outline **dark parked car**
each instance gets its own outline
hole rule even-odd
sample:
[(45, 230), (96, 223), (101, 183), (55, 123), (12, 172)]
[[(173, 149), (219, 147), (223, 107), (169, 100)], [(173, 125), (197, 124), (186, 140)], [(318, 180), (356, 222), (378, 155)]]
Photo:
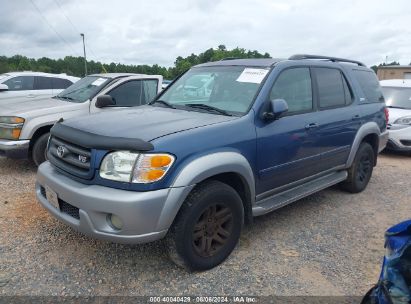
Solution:
[(364, 190), (370, 180), (379, 152), (385, 147), (387, 140), (387, 112), (375, 73), (360, 62), (323, 56), (296, 55), (287, 59), (247, 59), (212, 62), (193, 67), (170, 85), (149, 105), (60, 122), (52, 128), (48, 149), (48, 161), (39, 167), (36, 189), (38, 200), (54, 216), (77, 230), (94, 237), (116, 242), (139, 243), (166, 238), (171, 258), (178, 264), (193, 270), (209, 269), (221, 263), (236, 246), (244, 223), (251, 223), (253, 217), (265, 214), (339, 182), (344, 190), (355, 193)]

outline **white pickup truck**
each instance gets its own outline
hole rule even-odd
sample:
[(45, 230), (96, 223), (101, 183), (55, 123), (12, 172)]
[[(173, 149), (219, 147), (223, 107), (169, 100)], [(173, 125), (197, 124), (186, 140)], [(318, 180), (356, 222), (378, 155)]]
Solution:
[(159, 75), (154, 75), (119, 73), (110, 73), (106, 74), (98, 74), (86, 76), (54, 97), (29, 101), (25, 99), (16, 98), (2, 101), (0, 107), (0, 155), (12, 158), (32, 158), (37, 166), (46, 160), (46, 150), (50, 129), (56, 121), (105, 111), (111, 111), (126, 107), (130, 107), (142, 105), (152, 101), (161, 89), (163, 77)]

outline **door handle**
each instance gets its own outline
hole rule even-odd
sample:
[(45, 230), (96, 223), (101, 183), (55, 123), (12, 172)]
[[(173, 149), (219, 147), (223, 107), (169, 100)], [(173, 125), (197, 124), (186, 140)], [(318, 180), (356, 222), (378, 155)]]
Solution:
[(360, 119), (360, 115), (358, 113), (356, 116), (355, 114), (352, 118), (352, 120), (356, 120)]
[(317, 123), (311, 123), (305, 126), (306, 131), (307, 130), (308, 130), (319, 127), (319, 124)]
[(27, 97), (32, 98), (36, 96), (33, 94), (28, 94)]

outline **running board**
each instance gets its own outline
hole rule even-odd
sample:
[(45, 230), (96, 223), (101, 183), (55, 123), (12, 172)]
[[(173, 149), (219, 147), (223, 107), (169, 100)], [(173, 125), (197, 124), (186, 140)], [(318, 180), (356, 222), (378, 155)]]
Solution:
[(260, 201), (256, 202), (256, 206), (252, 208), (253, 216), (259, 216), (265, 214), (282, 207), (287, 205), (307, 196), (324, 189), (336, 184), (346, 179), (348, 175), (347, 170), (332, 173), (321, 177), (306, 183), (264, 199)]

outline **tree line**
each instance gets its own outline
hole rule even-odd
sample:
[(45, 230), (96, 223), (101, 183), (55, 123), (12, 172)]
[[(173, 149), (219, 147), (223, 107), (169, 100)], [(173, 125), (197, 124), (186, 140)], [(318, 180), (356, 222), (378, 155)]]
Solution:
[[(237, 47), (228, 51), (225, 45), (220, 45), (216, 48), (211, 48), (199, 54), (192, 54), (186, 57), (178, 56), (175, 61), (173, 67), (165, 67), (157, 64), (151, 65), (127, 65), (113, 62), (108, 64), (93, 60), (87, 61), (88, 74), (103, 73), (133, 73), (162, 75), (166, 79), (173, 79), (190, 68), (191, 66), (211, 61), (217, 61), (226, 58), (270, 58), (270, 54), (266, 52), (263, 54), (255, 50), (248, 50)], [(83, 57), (79, 57), (67, 56), (62, 59), (52, 59), (44, 57), (38, 59), (30, 58), (20, 55), (16, 55), (11, 57), (4, 56), (0, 56), (0, 74), (12, 71), (35, 71), (60, 74), (65, 73), (69, 75), (80, 77), (84, 77), (84, 61)], [(390, 63), (383, 63), (371, 66), (374, 71), (377, 72), (378, 67), (389, 65), (400, 65), (395, 61)]]
[[(216, 48), (211, 48), (197, 55), (193, 53), (185, 58), (181, 56), (177, 57), (172, 67), (164, 67), (157, 64), (151, 65), (127, 65), (113, 62), (108, 64), (93, 60), (87, 61), (88, 74), (103, 73), (129, 73), (152, 74), (157, 74), (161, 75), (166, 79), (173, 79), (194, 65), (211, 61), (217, 61), (226, 58), (270, 58), (270, 54), (266, 52), (263, 54), (255, 50), (247, 50), (237, 47), (228, 51), (225, 45), (220, 45)], [(4, 56), (0, 56), (0, 74), (12, 71), (35, 71), (60, 74), (65, 73), (69, 75), (80, 77), (84, 77), (84, 61), (83, 57), (79, 57), (67, 56), (62, 59), (52, 59), (44, 57), (38, 59), (30, 58), (20, 55), (16, 55), (11, 57)]]

